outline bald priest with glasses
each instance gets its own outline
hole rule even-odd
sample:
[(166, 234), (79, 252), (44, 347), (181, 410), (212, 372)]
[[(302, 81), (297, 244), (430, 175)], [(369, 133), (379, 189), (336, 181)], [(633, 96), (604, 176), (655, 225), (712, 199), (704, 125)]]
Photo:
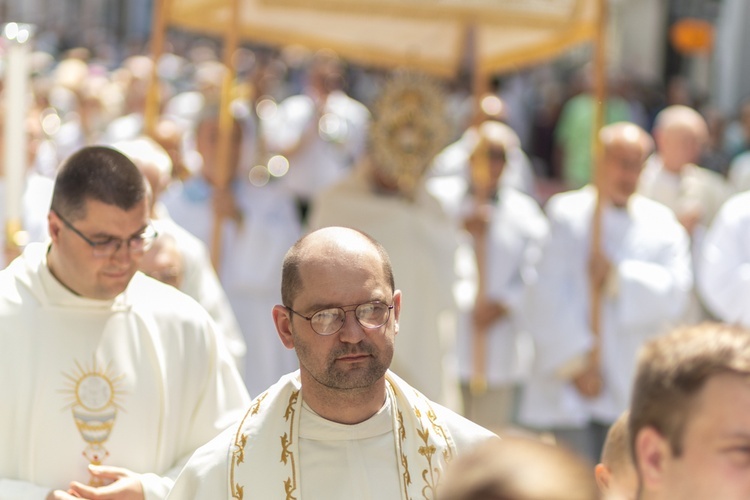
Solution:
[(282, 343), (297, 354), (300, 370), (283, 377), (251, 403), (240, 422), (197, 451), (180, 474), (169, 499), (323, 499), (330, 500), (360, 498), (383, 499), (432, 498), (446, 467), (458, 454), (496, 435), (426, 398), (389, 370), (398, 335), (409, 335), (415, 332), (398, 332), (403, 295), (395, 287), (390, 260), (383, 247), (368, 236), (351, 228), (327, 227), (304, 236), (287, 253), (283, 262), (281, 291), (283, 304), (273, 307), (272, 316)]
[(29, 245), (0, 275), (0, 498), (33, 500), (86, 498), (131, 499), (164, 499), (190, 454), (241, 417), (249, 402), (245, 387), (208, 314), (197, 303), (179, 291), (137, 272), (139, 262), (156, 235), (149, 221), (148, 189), (137, 167), (121, 153), (105, 147), (85, 147), (64, 162), (57, 175), (48, 220), (50, 243)]

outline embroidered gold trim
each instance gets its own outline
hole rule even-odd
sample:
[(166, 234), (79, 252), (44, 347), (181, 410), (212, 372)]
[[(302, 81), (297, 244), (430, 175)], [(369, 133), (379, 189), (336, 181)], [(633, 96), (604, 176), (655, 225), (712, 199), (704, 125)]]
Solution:
[(294, 391), (291, 395), (284, 416), (285, 420), (289, 422), (289, 432), (281, 436), (281, 443), (282, 447), (281, 460), (285, 465), (289, 465), (287, 461), (291, 464), (292, 475), (284, 481), (284, 485), (286, 496), (286, 500), (296, 500), (293, 494), (297, 488), (297, 483), (294, 453), (289, 448), (294, 444), (294, 419), (296, 415), (295, 406), (299, 396), (299, 391)]
[(244, 487), (235, 482), (235, 470), (240, 464), (244, 462), (245, 453), (245, 449), (247, 442), (247, 434), (241, 434), (245, 422), (248, 418), (258, 414), (262, 403), (268, 394), (266, 392), (257, 398), (255, 402), (248, 410), (240, 423), (235, 437), (234, 446), (232, 453), (232, 460), (230, 470), (230, 487), (233, 499), (239, 500), (243, 500), (244, 494)]

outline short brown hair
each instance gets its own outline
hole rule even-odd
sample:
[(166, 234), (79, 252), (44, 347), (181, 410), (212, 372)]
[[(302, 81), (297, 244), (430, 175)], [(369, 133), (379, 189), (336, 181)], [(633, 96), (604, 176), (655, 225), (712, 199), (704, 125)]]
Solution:
[(436, 498), (440, 500), (594, 500), (598, 498), (598, 492), (590, 464), (583, 458), (566, 448), (546, 443), (532, 437), (506, 436), (501, 439), (491, 439), (478, 445), (449, 464), (443, 482), (438, 486)]
[(87, 200), (96, 200), (106, 204), (113, 205), (123, 210), (129, 210), (148, 196), (146, 181), (134, 163), (122, 153), (114, 149), (101, 146), (92, 146), (82, 148), (67, 159), (60, 168), (56, 177), (51, 206), (57, 213), (72, 220), (76, 220), (87, 215), (83, 212)]
[(679, 328), (667, 335), (652, 340), (643, 347), (639, 356), (630, 412), (629, 424), (631, 452), (635, 452), (634, 443), (640, 428), (652, 427), (668, 440), (673, 454), (678, 457), (682, 452), (682, 436), (696, 397), (706, 382), (715, 375), (729, 373), (746, 376), (750, 375), (750, 331), (742, 327), (718, 323), (704, 323), (699, 325)]

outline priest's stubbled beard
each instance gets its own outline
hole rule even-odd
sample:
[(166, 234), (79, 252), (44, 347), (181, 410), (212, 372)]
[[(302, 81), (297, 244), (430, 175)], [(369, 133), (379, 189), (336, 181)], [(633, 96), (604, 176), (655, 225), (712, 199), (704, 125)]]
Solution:
[[(324, 346), (314, 346), (291, 329), (294, 341), (295, 348), (300, 364), (319, 384), (332, 389), (347, 390), (371, 387), (375, 382), (385, 375), (393, 356), (393, 343), (385, 339), (385, 348), (381, 351), (365, 339), (356, 344), (337, 342), (335, 346), (326, 356), (324, 361), (315, 358), (320, 358), (320, 353), (316, 356), (315, 350), (322, 351)], [(371, 356), (350, 366), (349, 363), (337, 361), (340, 356), (366, 354)], [(387, 332), (380, 331), (374, 334), (387, 336)], [(387, 329), (387, 325), (380, 329)], [(314, 340), (327, 340), (321, 338)]]

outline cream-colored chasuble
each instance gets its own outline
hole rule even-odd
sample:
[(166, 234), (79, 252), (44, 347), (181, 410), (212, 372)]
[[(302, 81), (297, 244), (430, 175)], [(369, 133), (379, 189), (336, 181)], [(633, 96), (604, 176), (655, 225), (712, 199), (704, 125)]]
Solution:
[[(343, 428), (322, 419), (303, 407), (298, 376), (288, 377), (285, 383), (276, 385), (257, 399), (246, 415), (236, 435), (229, 470), (230, 493), (233, 498), (285, 499), (304, 499), (306, 492), (315, 492), (315, 498), (347, 498), (346, 484), (341, 485), (342, 467), (354, 470), (354, 475), (343, 480), (354, 486), (356, 477), (364, 478), (368, 483), (377, 480), (365, 495), (382, 490), (378, 498), (434, 498), (436, 487), (446, 465), (455, 456), (455, 446), (447, 427), (437, 415), (429, 400), (389, 372), (387, 376), (387, 402), (383, 409), (363, 426), (354, 426), (348, 439), (358, 441), (357, 448), (348, 448), (348, 442), (331, 441), (327, 434), (332, 433), (335, 440), (340, 440), (346, 433)], [(379, 461), (381, 457), (386, 458), (375, 471), (358, 471), (354, 469)], [(361, 497), (367, 485), (359, 485), (355, 498), (377, 498), (372, 496)], [(343, 465), (348, 453), (352, 453), (356, 459)], [(376, 455), (365, 459), (363, 455), (376, 449)], [(325, 458), (336, 460), (331, 463), (322, 463)], [(315, 455), (300, 458), (313, 450)]]
[(46, 245), (32, 244), (8, 268), (0, 272), (0, 472), (0, 499), (43, 500), (51, 489), (66, 489), (71, 481), (96, 484), (88, 470), (89, 463), (123, 467), (139, 473), (146, 500), (164, 499), (178, 474), (194, 450), (240, 419), (249, 403), (247, 393), (208, 316), (193, 300), (171, 287), (136, 273), (125, 291), (112, 300), (98, 300), (77, 296), (57, 281), (46, 266)]

